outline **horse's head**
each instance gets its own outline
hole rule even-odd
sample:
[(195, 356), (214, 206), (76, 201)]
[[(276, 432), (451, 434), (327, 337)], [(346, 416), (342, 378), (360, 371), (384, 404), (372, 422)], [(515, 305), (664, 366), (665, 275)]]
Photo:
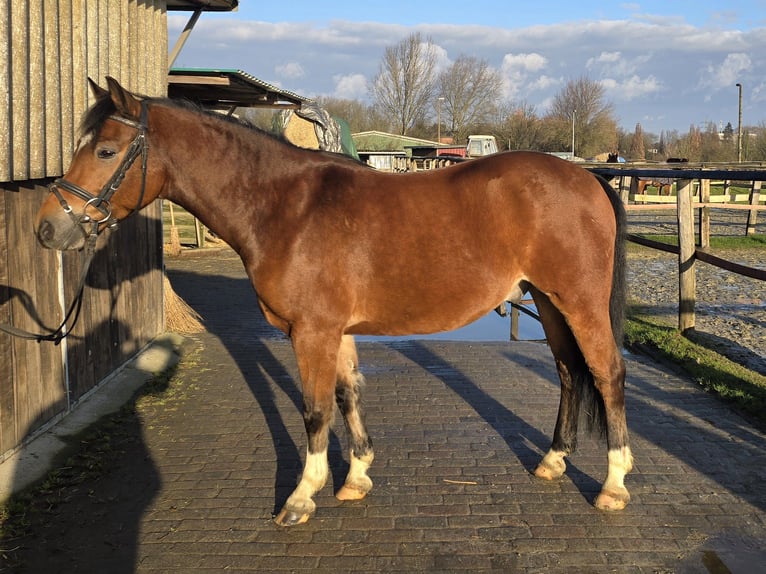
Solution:
[(137, 98), (128, 92), (112, 78), (107, 77), (108, 91), (89, 81), (97, 101), (84, 117), (81, 129), (81, 138), (67, 173), (50, 185), (51, 194), (39, 210), (36, 221), (36, 235), (43, 246), (62, 250), (83, 248), (88, 236), (93, 236), (148, 204), (159, 194), (161, 184), (159, 174), (152, 170), (148, 163), (147, 123), (148, 101)]

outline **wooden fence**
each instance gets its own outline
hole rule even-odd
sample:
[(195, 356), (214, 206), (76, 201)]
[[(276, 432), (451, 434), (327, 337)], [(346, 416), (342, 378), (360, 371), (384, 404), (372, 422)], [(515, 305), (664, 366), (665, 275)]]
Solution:
[[(654, 210), (668, 208), (676, 210), (678, 225), (678, 245), (674, 246), (629, 234), (629, 240), (654, 248), (678, 254), (679, 284), (678, 327), (682, 332), (695, 327), (696, 279), (695, 263), (699, 260), (725, 270), (761, 280), (766, 280), (766, 270), (748, 267), (720, 258), (707, 251), (709, 245), (711, 208), (715, 209), (748, 210), (748, 218), (743, 234), (754, 234), (759, 211), (766, 210), (760, 194), (761, 184), (766, 178), (766, 169), (751, 167), (743, 168), (706, 168), (699, 167), (666, 169), (658, 168), (614, 168), (592, 167), (591, 171), (608, 178), (612, 178), (623, 199), (629, 212), (650, 209)], [(635, 178), (652, 179), (658, 178), (675, 180), (676, 193), (669, 206), (646, 204), (657, 196), (630, 194), (636, 189)], [(749, 182), (751, 191), (745, 196), (733, 198), (741, 200), (748, 199), (746, 204), (725, 203), (733, 197), (730, 193), (723, 196), (724, 201), (711, 201), (710, 180)], [(699, 227), (695, 240), (695, 209), (699, 210)], [(642, 202), (642, 204), (630, 203), (630, 200)]]

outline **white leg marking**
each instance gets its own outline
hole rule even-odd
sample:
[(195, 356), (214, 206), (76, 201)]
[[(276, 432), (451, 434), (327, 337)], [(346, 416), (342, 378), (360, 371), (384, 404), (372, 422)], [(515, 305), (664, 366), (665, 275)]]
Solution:
[(351, 451), (350, 460), (350, 467), (346, 481), (347, 485), (356, 487), (367, 492), (372, 488), (372, 480), (368, 477), (367, 472), (372, 463), (375, 455), (371, 452), (361, 457), (356, 457)]
[(535, 471), (535, 475), (546, 480), (552, 480), (561, 477), (566, 469), (566, 464), (564, 460), (567, 454), (565, 451), (560, 451), (552, 449), (551, 448), (541, 461)]
[(343, 501), (356, 500), (363, 499), (372, 488), (373, 484), (367, 473), (368, 470), (373, 460), (374, 456), (372, 450), (367, 454), (357, 458), (352, 450), (350, 454), (350, 468), (343, 487), (336, 494), (336, 498)]
[(315, 494), (323, 487), (328, 477), (329, 471), (327, 455), (327, 450), (317, 453), (307, 453), (306, 461), (300, 482), (297, 487), (288, 499), (285, 506), (294, 512), (305, 514), (309, 514), (313, 513), (316, 507), (312, 499)]
[(603, 490), (619, 492), (625, 491), (624, 478), (628, 472), (632, 471), (633, 463), (633, 459), (630, 447), (626, 446), (620, 449), (616, 449), (608, 451), (608, 470), (607, 477), (603, 486)]
[(633, 459), (630, 447), (626, 446), (619, 449), (613, 449), (608, 452), (608, 473), (600, 494), (596, 497), (595, 506), (600, 509), (609, 511), (620, 510), (627, 505), (630, 499), (630, 495), (624, 485), (624, 476), (632, 469), (633, 463)]

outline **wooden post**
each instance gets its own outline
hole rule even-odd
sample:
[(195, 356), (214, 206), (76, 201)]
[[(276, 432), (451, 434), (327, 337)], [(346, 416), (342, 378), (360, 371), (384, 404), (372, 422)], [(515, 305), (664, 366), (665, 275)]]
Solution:
[(627, 205), (630, 195), (635, 196), (638, 191), (638, 176), (630, 176), (629, 179), (629, 186), (622, 186), (621, 193), (621, 198), (624, 204)]
[(761, 182), (759, 179), (758, 181), (754, 181), (750, 193), (749, 202), (753, 209), (750, 209), (748, 215), (746, 231), (746, 235), (754, 235), (757, 221), (757, 216), (758, 210), (756, 209), (759, 205), (760, 197)]
[(205, 243), (204, 231), (204, 227), (200, 221), (195, 217), (194, 220), (195, 231), (195, 235), (196, 243), (198, 248), (203, 248)]
[(678, 180), (677, 187), (677, 210), (679, 249), (679, 309), (678, 326), (681, 333), (695, 327), (695, 306), (696, 286), (695, 267), (694, 216), (692, 204), (692, 180)]
[[(710, 207), (704, 206), (699, 209), (699, 244), (702, 249), (708, 248), (710, 244)], [(710, 179), (700, 179), (700, 202), (705, 203), (710, 201)]]
[(515, 305), (511, 305), (510, 335), (511, 341), (519, 341), (519, 327), (520, 313), (518, 309)]

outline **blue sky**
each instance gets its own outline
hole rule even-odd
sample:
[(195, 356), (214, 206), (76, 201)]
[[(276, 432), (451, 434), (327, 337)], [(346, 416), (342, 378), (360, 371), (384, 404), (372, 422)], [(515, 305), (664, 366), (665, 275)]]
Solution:
[[(236, 13), (203, 15), (176, 63), (178, 67), (238, 68), (269, 82), (309, 97), (324, 95), (367, 100), (367, 85), (376, 75), (384, 50), (415, 31), (432, 39), (438, 50), (440, 65), (445, 67), (462, 54), (484, 59), (502, 74), (505, 100), (532, 105), (543, 115), (552, 98), (569, 80), (584, 76), (602, 83), (620, 125), (630, 131), (640, 122), (644, 131), (678, 130), (684, 132), (692, 125), (737, 123), (738, 82), (743, 84), (743, 124), (760, 125), (766, 121), (766, 0), (748, 1), (611, 2), (607, 1), (523, 2), (476, 0), (429, 2), (321, 2), (293, 1), (281, 3), (242, 0)], [(189, 14), (173, 13), (169, 16), (170, 40), (173, 44)]]

